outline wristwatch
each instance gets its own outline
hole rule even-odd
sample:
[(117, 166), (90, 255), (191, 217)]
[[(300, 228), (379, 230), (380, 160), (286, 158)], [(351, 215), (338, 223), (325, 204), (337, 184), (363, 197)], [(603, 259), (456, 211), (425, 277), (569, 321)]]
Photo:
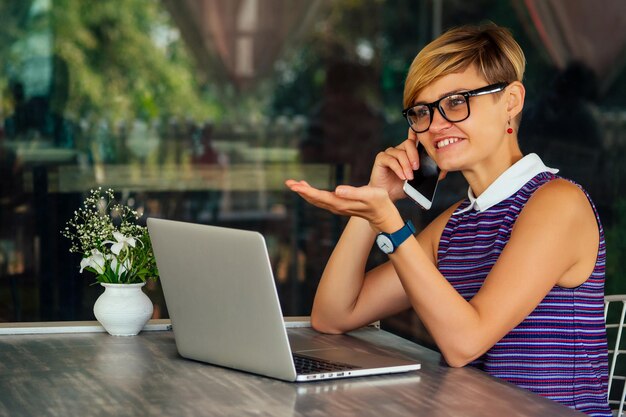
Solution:
[(390, 254), (394, 252), (408, 237), (415, 233), (415, 228), (412, 222), (409, 219), (402, 228), (395, 232), (390, 234), (383, 232), (379, 233), (376, 238), (376, 242), (381, 251), (386, 254)]

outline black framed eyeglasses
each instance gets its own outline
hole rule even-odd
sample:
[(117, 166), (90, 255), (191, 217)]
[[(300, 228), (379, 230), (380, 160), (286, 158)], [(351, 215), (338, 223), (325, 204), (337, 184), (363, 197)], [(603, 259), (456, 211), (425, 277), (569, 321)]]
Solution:
[(477, 89), (469, 91), (451, 94), (431, 103), (423, 103), (415, 105), (403, 110), (402, 113), (408, 122), (411, 129), (417, 133), (422, 133), (428, 131), (433, 119), (434, 109), (437, 108), (444, 119), (450, 122), (460, 122), (466, 119), (470, 116), (470, 109), (469, 98), (499, 92), (505, 89), (509, 84), (505, 82), (501, 82)]

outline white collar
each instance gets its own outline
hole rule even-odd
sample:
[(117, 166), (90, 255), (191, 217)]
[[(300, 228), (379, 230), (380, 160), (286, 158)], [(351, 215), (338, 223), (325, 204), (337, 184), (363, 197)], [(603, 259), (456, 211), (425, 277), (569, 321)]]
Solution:
[(510, 167), (497, 178), (479, 197), (475, 197), (470, 187), (468, 191), (469, 206), (457, 212), (459, 214), (474, 209), (479, 212), (484, 211), (499, 203), (512, 195), (538, 174), (544, 172), (548, 172), (555, 174), (560, 170), (547, 167), (537, 154), (531, 153), (521, 159)]

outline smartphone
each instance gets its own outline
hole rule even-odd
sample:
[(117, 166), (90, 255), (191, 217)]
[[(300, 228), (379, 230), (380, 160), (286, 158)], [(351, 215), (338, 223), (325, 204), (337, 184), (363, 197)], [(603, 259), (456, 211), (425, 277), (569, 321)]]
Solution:
[(414, 179), (405, 181), (403, 189), (407, 195), (423, 208), (428, 211), (431, 208), (439, 180), (440, 169), (432, 158), (427, 153), (424, 147), (418, 141), (417, 147), (419, 158), (419, 169), (414, 172)]

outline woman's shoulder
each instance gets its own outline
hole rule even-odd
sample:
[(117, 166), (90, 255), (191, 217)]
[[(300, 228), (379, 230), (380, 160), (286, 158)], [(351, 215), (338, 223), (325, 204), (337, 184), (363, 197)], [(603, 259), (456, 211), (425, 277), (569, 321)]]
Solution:
[(526, 217), (540, 217), (545, 218), (554, 216), (563, 220), (568, 219), (574, 223), (577, 219), (591, 218), (595, 218), (595, 216), (592, 203), (588, 195), (581, 186), (570, 180), (560, 177), (554, 177), (553, 179), (542, 184), (532, 195), (523, 209), (522, 214)]
[(541, 200), (549, 203), (556, 204), (568, 202), (573, 203), (579, 202), (588, 204), (588, 197), (582, 186), (571, 180), (557, 176), (553, 176), (553, 179), (541, 184), (533, 194), (532, 198), (536, 200)]
[(523, 208), (512, 230), (509, 246), (515, 242), (513, 252), (518, 256), (525, 258), (538, 256), (536, 251), (539, 250), (559, 257), (560, 262), (566, 262), (567, 270), (562, 270), (557, 283), (561, 287), (572, 288), (577, 287), (587, 280), (597, 265), (598, 255), (604, 238), (599, 218), (588, 195), (578, 184), (559, 177), (545, 183), (534, 193)]

